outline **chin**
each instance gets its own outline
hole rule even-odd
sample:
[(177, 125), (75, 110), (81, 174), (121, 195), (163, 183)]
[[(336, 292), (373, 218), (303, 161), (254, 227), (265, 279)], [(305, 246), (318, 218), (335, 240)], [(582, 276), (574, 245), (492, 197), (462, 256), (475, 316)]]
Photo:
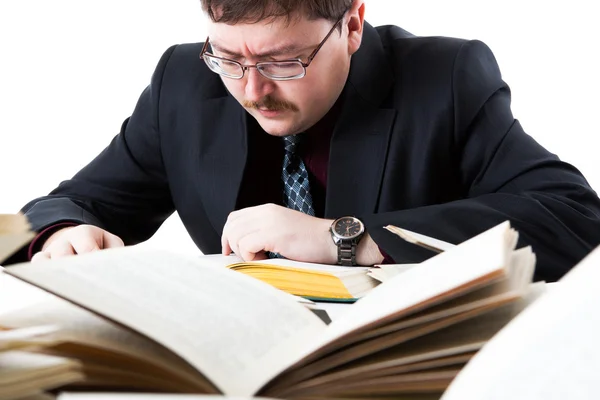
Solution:
[(257, 118), (258, 122), (261, 127), (264, 131), (270, 135), (279, 137), (288, 136), (294, 134), (299, 133), (299, 130), (296, 125), (288, 121), (275, 121), (265, 120), (261, 118)]

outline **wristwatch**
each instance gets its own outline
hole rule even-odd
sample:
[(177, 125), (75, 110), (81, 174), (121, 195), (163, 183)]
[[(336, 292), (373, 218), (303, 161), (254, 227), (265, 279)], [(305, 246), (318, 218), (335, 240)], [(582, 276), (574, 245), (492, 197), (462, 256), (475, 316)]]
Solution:
[(356, 247), (363, 236), (365, 231), (363, 223), (358, 218), (350, 216), (345, 216), (335, 220), (330, 227), (330, 231), (332, 238), (338, 249), (338, 265), (351, 266), (356, 266)]

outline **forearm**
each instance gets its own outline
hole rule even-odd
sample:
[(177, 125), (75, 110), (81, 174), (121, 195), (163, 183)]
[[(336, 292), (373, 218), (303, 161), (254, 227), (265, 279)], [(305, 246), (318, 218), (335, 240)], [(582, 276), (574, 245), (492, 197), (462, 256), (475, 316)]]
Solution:
[(411, 263), (420, 262), (436, 254), (404, 241), (382, 228), (391, 224), (446, 241), (451, 243), (458, 244), (508, 219), (519, 233), (519, 246), (531, 245), (537, 257), (536, 280), (555, 281), (561, 277), (582, 258), (600, 243), (600, 219), (590, 210), (585, 213), (568, 204), (566, 199), (560, 202), (560, 196), (549, 196), (542, 194), (530, 193), (523, 195), (496, 193), (453, 202), (407, 210), (389, 212), (362, 217), (367, 229), (377, 244), (398, 263)]

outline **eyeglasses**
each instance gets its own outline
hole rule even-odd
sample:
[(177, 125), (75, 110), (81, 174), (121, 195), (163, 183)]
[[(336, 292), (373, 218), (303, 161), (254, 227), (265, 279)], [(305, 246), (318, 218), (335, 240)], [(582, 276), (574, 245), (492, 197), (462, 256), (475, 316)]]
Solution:
[(306, 69), (311, 63), (318, 52), (337, 27), (342, 21), (343, 16), (333, 26), (326, 36), (309, 56), (306, 64), (299, 59), (289, 60), (259, 62), (253, 65), (245, 65), (229, 59), (216, 56), (207, 52), (209, 44), (209, 38), (207, 37), (199, 57), (204, 60), (210, 70), (225, 77), (235, 79), (240, 79), (244, 76), (245, 72), (251, 68), (256, 68), (259, 73), (267, 78), (278, 81), (293, 80), (303, 78), (306, 74)]

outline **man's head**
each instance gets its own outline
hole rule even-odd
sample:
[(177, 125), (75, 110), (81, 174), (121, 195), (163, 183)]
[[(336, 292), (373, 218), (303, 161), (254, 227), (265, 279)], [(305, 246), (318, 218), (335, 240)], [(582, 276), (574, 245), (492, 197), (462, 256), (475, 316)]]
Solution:
[[(360, 47), (364, 18), (364, 0), (201, 0), (203, 9), (210, 18), (209, 29), (209, 44), (205, 49), (205, 60), (213, 71), (220, 72), (224, 83), (231, 94), (254, 116), (265, 131), (274, 136), (285, 136), (305, 131), (319, 121), (331, 108), (339, 96), (348, 76), (351, 55)], [(241, 68), (228, 60), (242, 64)]]

